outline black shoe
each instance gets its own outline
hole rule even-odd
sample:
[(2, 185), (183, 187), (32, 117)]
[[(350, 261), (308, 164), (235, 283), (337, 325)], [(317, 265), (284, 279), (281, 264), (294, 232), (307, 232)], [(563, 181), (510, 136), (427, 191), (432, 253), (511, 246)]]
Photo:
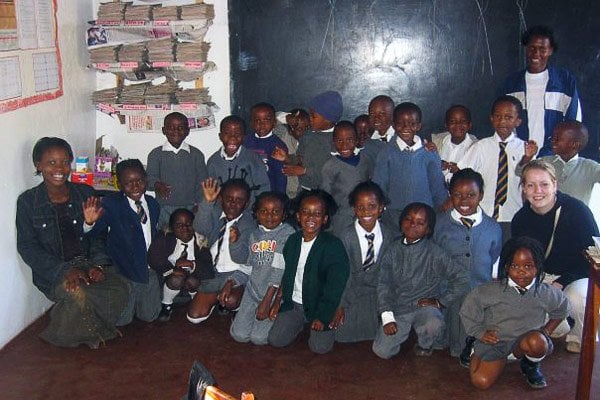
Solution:
[(526, 376), (529, 386), (535, 389), (541, 389), (546, 387), (547, 383), (544, 377), (539, 368), (540, 363), (531, 361), (525, 357), (520, 360), (520, 365), (522, 373)]
[(459, 356), (459, 361), (460, 365), (466, 368), (470, 368), (471, 355), (472, 353), (473, 347), (475, 340), (475, 338), (471, 336), (467, 336), (466, 340), (465, 341), (465, 346)]
[(157, 319), (160, 322), (166, 322), (170, 320), (170, 318), (172, 311), (172, 304), (162, 304), (162, 307)]

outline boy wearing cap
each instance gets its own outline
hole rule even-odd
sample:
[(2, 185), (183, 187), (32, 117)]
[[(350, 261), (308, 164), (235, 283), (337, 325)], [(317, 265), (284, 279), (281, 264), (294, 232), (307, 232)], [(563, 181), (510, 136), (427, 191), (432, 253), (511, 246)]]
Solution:
[(300, 139), (298, 148), (295, 157), (287, 154), (283, 149), (277, 148), (273, 153), (273, 157), (285, 163), (283, 171), (287, 176), (298, 176), (301, 187), (307, 190), (317, 189), (321, 183), (321, 169), (330, 156), (332, 150), (333, 134), (334, 125), (341, 119), (343, 108), (341, 95), (335, 91), (326, 91), (313, 98), (309, 104), (309, 113), (312, 130), (303, 135)]

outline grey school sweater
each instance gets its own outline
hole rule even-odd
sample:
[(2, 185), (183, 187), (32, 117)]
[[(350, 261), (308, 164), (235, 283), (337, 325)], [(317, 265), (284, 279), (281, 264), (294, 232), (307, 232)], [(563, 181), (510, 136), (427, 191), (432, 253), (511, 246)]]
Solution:
[(522, 296), (514, 287), (507, 286), (506, 280), (489, 282), (475, 288), (468, 294), (463, 303), (459, 313), (467, 334), (479, 340), (487, 329), (497, 329), (500, 340), (505, 341), (514, 340), (528, 331), (541, 328), (545, 325), (547, 313), (549, 319), (563, 319), (569, 314), (569, 303), (561, 290), (545, 283), (540, 284), (537, 290), (533, 287)]
[(301, 186), (306, 188), (313, 189), (319, 188), (321, 183), (321, 172), (324, 165), (329, 158), (333, 147), (332, 141), (333, 137), (333, 132), (320, 132), (308, 131), (300, 138), (299, 145), (296, 155), (302, 158), (302, 164), (306, 169), (306, 173), (298, 178)]
[(201, 184), (208, 176), (204, 155), (200, 150), (190, 145), (190, 153), (182, 149), (176, 154), (170, 151), (163, 151), (161, 146), (155, 148), (148, 154), (147, 167), (148, 186), (149, 190), (154, 190), (154, 185), (158, 181), (171, 185), (171, 195), (166, 200), (157, 195), (156, 198), (160, 205), (181, 206), (188, 206), (202, 201), (203, 197), (203, 192)]

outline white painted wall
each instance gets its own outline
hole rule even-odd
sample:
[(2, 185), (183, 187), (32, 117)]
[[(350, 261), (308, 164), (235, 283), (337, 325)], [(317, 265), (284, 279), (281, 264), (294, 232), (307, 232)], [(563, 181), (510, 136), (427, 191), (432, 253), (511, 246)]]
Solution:
[[(204, 86), (208, 88), (213, 101), (221, 108), (215, 115), (216, 126), (226, 116), (230, 114), (230, 82), (229, 39), (227, 1), (223, 0), (205, 0), (206, 4), (214, 4), (215, 18), (204, 40), (211, 43), (211, 48), (208, 54), (208, 60), (215, 62), (217, 70), (206, 74), (203, 80)], [(103, 146), (107, 148), (111, 145), (117, 149), (121, 158), (139, 158), (145, 165), (148, 153), (154, 148), (163, 144), (166, 140), (165, 136), (160, 133), (127, 133), (125, 125), (121, 125), (117, 119), (101, 112), (97, 112), (97, 137), (103, 136)], [(218, 128), (199, 131), (192, 131), (186, 140), (190, 144), (200, 149), (204, 154), (206, 159), (219, 148)], [(113, 87), (115, 83), (114, 75), (106, 73), (99, 73), (98, 82), (100, 88)], [(194, 3), (194, 0), (173, 0), (168, 2), (168, 5), (176, 5)]]
[(0, 115), (0, 157), (4, 169), (0, 179), (0, 224), (3, 228), (0, 232), (1, 273), (0, 278), (0, 348), (45, 311), (51, 303), (33, 286), (30, 268), (21, 260), (16, 249), (16, 232), (15, 225), (16, 199), (21, 192), (39, 183), (39, 178), (34, 177), (34, 169), (31, 159), (31, 151), (37, 139), (44, 136), (60, 136), (69, 141), (76, 154), (93, 154), (95, 135), (95, 114), (89, 100), (89, 94), (93, 90), (95, 74), (85, 69), (88, 59), (84, 37), (86, 21), (92, 18), (93, 9), (90, 1), (58, 1), (58, 24), (59, 44), (62, 58), (64, 83), (64, 95), (57, 99), (37, 104)]

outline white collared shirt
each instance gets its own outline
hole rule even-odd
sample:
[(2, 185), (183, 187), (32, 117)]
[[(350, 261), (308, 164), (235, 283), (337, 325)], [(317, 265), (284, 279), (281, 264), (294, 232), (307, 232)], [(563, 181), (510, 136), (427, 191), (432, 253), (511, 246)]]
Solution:
[[(243, 215), (243, 213), (233, 220), (227, 221), (220, 252), (218, 250), (218, 240), (211, 246), (210, 250), (213, 260), (214, 260), (218, 252), (219, 256), (219, 257), (215, 266), (218, 272), (230, 272), (240, 270), (249, 275), (251, 271), (251, 267), (241, 264), (235, 263), (231, 258), (229, 248), (229, 244), (230, 230), (233, 225), (236, 224)], [(225, 213), (221, 213), (220, 219), (225, 217)]]
[(294, 281), (294, 287), (292, 297), (293, 302), (298, 304), (302, 304), (302, 288), (304, 271), (306, 262), (311, 249), (318, 235), (310, 241), (306, 243), (303, 238), (302, 241), (301, 246), (296, 273)]
[[(520, 293), (517, 288), (520, 287), (509, 277), (508, 276), (507, 283), (509, 287), (511, 287), (515, 288), (516, 291)], [(530, 284), (526, 287), (521, 289), (525, 289), (530, 290), (534, 285), (536, 281), (536, 278), (534, 278)]]
[(221, 146), (220, 153), (221, 157), (225, 160), (227, 161), (231, 161), (237, 158), (241, 152), (242, 148), (242, 145), (240, 145), (240, 146), (233, 156), (229, 157), (225, 151), (224, 146)]
[(413, 139), (414, 143), (412, 146), (410, 146), (400, 138), (400, 136), (397, 137), (397, 144), (400, 149), (400, 151), (409, 151), (413, 152), (423, 147), (422, 142), (419, 136), (415, 135)]
[(259, 139), (265, 139), (271, 137), (273, 135), (273, 131), (270, 131), (267, 135), (263, 136), (259, 136), (255, 131), (254, 136)]
[(472, 226), (474, 227), (478, 225), (482, 222), (483, 217), (483, 213), (480, 207), (478, 207), (476, 213), (466, 216), (463, 215), (459, 213), (456, 209), (452, 209), (450, 214), (453, 219), (457, 222), (461, 224), (462, 224), (462, 222), (460, 218), (467, 218), (472, 220), (473, 221), (473, 225)]
[(167, 141), (167, 142), (163, 144), (162, 149), (162, 151), (168, 152), (172, 152), (176, 154), (178, 154), (179, 151), (183, 150), (188, 152), (189, 154), (191, 151), (190, 146), (185, 141), (181, 144), (179, 148), (175, 148), (171, 143)]
[(368, 233), (359, 223), (357, 219), (354, 225), (356, 233), (358, 237), (360, 246), (361, 254), (361, 259), (364, 264), (368, 248), (368, 241), (365, 236), (371, 233), (375, 235), (373, 240), (374, 252), (374, 262), (376, 262), (379, 256), (380, 251), (383, 240), (383, 236), (381, 228), (379, 221), (377, 221), (372, 231)]
[(380, 142), (383, 137), (385, 140), (385, 142), (389, 143), (394, 134), (394, 129), (392, 125), (389, 126), (384, 135), (381, 135), (379, 131), (375, 130), (371, 138), (375, 140), (379, 140)]
[[(493, 216), (495, 196), (498, 173), (498, 159), (501, 139), (496, 132), (494, 135), (480, 140), (472, 145), (463, 158), (458, 163), (459, 169), (471, 168), (478, 172), (482, 175), (485, 185), (484, 195), (480, 205), (484, 212), (489, 216)], [(506, 141), (507, 145), (506, 148), (508, 167), (508, 185), (506, 202), (500, 208), (498, 222), (510, 222), (516, 213), (522, 206), (522, 199), (520, 187), (520, 179), (516, 176), (515, 169), (522, 158), (524, 154), (525, 142), (517, 137), (513, 131)]]
[[(146, 222), (142, 224), (140, 220), (140, 224), (144, 235), (146, 246), (146, 251), (149, 247), (151, 242), (151, 226), (150, 215), (147, 203), (144, 195), (140, 198), (141, 205), (145, 212), (147, 217)], [(132, 210), (137, 214), (137, 206), (134, 200), (123, 194), (126, 198)]]
[[(177, 260), (180, 258), (183, 252), (184, 248), (183, 243), (180, 239), (176, 239), (176, 244), (173, 253), (168, 257), (168, 261), (173, 265), (175, 265)], [(195, 261), (195, 254), (194, 250), (195, 236), (190, 241), (186, 243), (187, 245), (187, 260), (191, 261)]]

